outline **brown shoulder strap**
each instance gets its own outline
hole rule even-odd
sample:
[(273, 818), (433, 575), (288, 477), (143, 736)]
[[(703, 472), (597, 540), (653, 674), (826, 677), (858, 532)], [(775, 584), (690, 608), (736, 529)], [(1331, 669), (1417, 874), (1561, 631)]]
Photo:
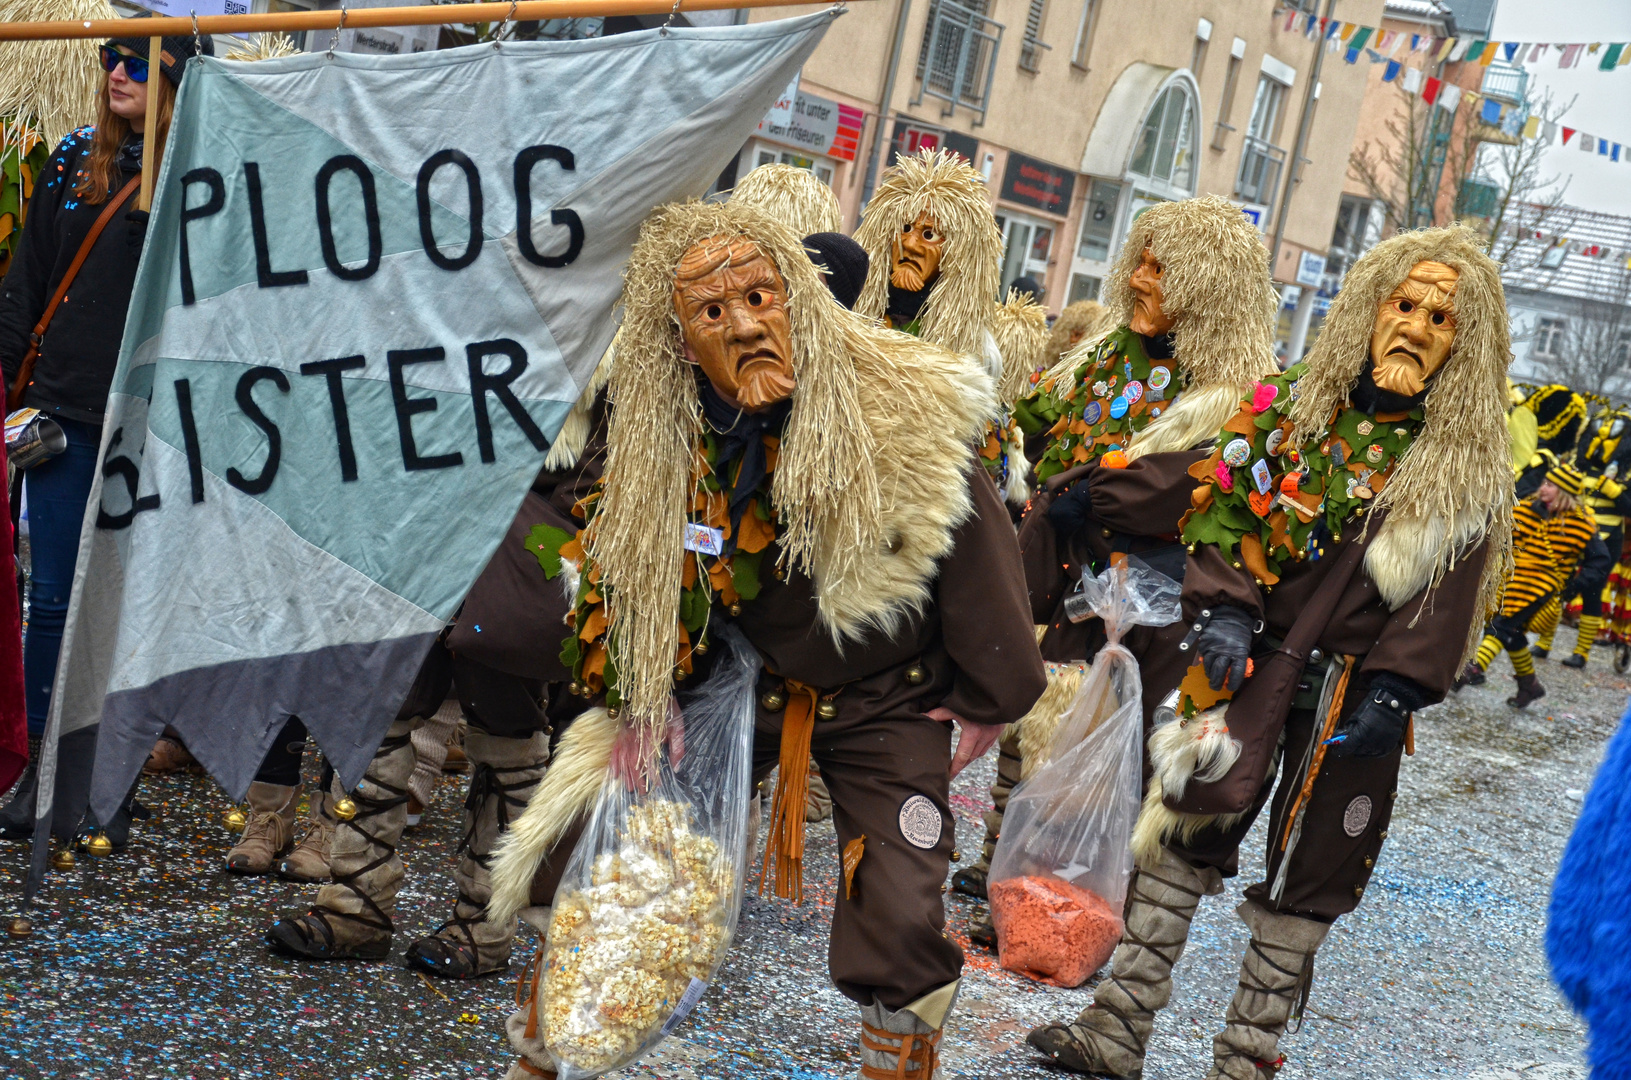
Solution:
[(51, 298), (33, 332), (36, 346), (43, 337), (55, 312), (78, 273), (99, 236), (114, 215), (140, 183), (140, 173), (127, 182), (109, 201), (93, 224)]
[(45, 308), (30, 337), (30, 345), (23, 359), (12, 387), (7, 395), (6, 408), (8, 412), (20, 407), (24, 393), (32, 378), (35, 361), (42, 341), (55, 312), (62, 302), (96, 241), (116, 212), (139, 186), (141, 176), (138, 172), (108, 202), (91, 227)]

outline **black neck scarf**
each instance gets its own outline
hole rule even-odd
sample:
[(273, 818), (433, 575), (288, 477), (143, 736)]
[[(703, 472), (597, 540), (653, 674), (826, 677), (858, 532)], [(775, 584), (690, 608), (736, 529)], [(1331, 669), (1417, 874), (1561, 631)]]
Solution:
[(888, 292), (888, 299), (886, 313), (898, 329), (902, 329), (912, 321), (918, 318), (932, 288), (935, 282), (931, 281), (920, 290), (909, 291), (890, 285)]
[(767, 434), (780, 437), (793, 405), (790, 398), (758, 412), (750, 412), (725, 400), (706, 377), (698, 372), (698, 388), (705, 421), (714, 435), (719, 450), (714, 473), (728, 499), (732, 535), (724, 544), (723, 555), (734, 554), (743, 514), (767, 472), (767, 456), (763, 438)]
[(120, 170), (126, 172), (139, 172), (142, 166), (142, 158), (144, 143), (144, 135), (137, 133), (133, 133), (123, 142), (116, 153), (115, 165)]
[(1147, 359), (1154, 360), (1172, 359), (1175, 355), (1175, 342), (1172, 333), (1153, 336), (1139, 335), (1142, 341)]
[(1373, 380), (1373, 361), (1367, 360), (1349, 396), (1353, 405), (1369, 415), (1374, 416), (1379, 412), (1390, 413), (1406, 413), (1422, 405), (1431, 388), (1431, 379), (1423, 390), (1415, 395), (1405, 396), (1381, 388)]

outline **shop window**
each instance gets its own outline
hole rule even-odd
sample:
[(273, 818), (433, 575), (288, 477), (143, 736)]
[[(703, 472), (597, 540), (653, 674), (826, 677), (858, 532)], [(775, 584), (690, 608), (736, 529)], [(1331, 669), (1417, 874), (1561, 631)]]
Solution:
[(761, 147), (757, 152), (754, 167), (777, 163), (790, 165), (810, 171), (825, 184), (831, 186), (833, 178), (833, 171), (832, 167), (807, 156), (787, 151), (775, 151)]
[[(995, 220), (1002, 235), (1004, 255), (1002, 264), (999, 297), (1006, 297), (1012, 282), (1022, 276), (1030, 276), (1040, 284), (1045, 283), (1054, 230), (1053, 226), (1035, 220), (1008, 214), (998, 214)], [(1043, 296), (1036, 296), (1040, 303)]]
[(1073, 275), (1067, 303), (1071, 304), (1081, 301), (1090, 300), (1099, 301), (1102, 284), (1102, 278), (1078, 273)]
[(1120, 184), (1108, 181), (1093, 180), (1084, 209), (1077, 254), (1080, 259), (1107, 263), (1111, 256), (1111, 245), (1114, 238), (1116, 214), (1122, 188)]

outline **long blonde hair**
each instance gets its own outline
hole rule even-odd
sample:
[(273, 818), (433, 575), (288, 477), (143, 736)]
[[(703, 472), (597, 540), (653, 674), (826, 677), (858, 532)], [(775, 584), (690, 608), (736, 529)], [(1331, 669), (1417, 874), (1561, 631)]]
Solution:
[[(97, 99), (97, 115), (90, 148), (74, 183), (73, 194), (85, 204), (99, 205), (107, 200), (119, 186), (118, 151), (133, 131), (130, 121), (111, 110), (108, 77), (105, 75)], [(156, 128), (145, 154), (144, 164), (156, 169), (161, 161), (174, 110), (176, 88), (155, 63), (150, 65), (146, 92), (158, 95)]]

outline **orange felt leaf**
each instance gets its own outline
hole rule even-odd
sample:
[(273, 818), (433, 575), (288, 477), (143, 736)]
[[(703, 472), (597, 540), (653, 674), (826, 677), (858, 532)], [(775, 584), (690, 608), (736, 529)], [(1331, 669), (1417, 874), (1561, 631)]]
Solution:
[(582, 533), (580, 532), (571, 539), (561, 545), (559, 552), (561, 558), (570, 560), (581, 565), (584, 558), (584, 553), (582, 543)]
[(692, 673), (693, 667), (692, 657), (693, 651), (690, 646), (689, 633), (683, 623), (679, 621), (678, 628), (680, 641), (677, 651), (676, 666), (688, 675)]
[(1268, 567), (1260, 537), (1255, 533), (1247, 533), (1241, 536), (1240, 546), (1242, 561), (1246, 567), (1261, 584), (1270, 585), (1277, 584), (1281, 578)]
[(988, 429), (986, 440), (979, 452), (980, 456), (987, 460), (997, 460), (1001, 454), (1001, 444), (994, 429)]
[(1067, 429), (1072, 433), (1078, 435), (1087, 436), (1090, 432), (1090, 427), (1082, 420), (1078, 418), (1071, 421)]
[(1284, 509), (1275, 509), (1268, 517), (1271, 530), (1270, 548), (1282, 548), (1289, 551), (1290, 546), (1288, 528), (1289, 516)]
[(1085, 444), (1079, 444), (1072, 450), (1072, 462), (1083, 464), (1090, 462), (1090, 456)]
[(604, 605), (597, 605), (590, 609), (579, 632), (579, 638), (584, 641), (594, 641), (600, 638), (605, 632), (608, 621)]
[(729, 538), (731, 534), (731, 526), (728, 500), (720, 493), (708, 493), (704, 508), (704, 523), (710, 526), (721, 530), (725, 538)]
[(766, 450), (766, 467), (768, 472), (774, 472), (779, 461), (779, 438), (775, 436), (766, 434), (761, 437)]
[(717, 559), (707, 568), (711, 585), (722, 601), (727, 604), (737, 603), (740, 598), (735, 588), (733, 579), (729, 569), (723, 561)]
[(1253, 512), (1260, 517), (1267, 517), (1272, 506), (1273, 497), (1271, 492), (1259, 492), (1254, 490), (1248, 494), (1248, 503)]
[(1203, 461), (1198, 461), (1190, 466), (1187, 471), (1191, 477), (1203, 483), (1208, 483), (1216, 476), (1216, 464), (1222, 460), (1221, 451), (1216, 451)]
[(737, 538), (737, 546), (739, 550), (751, 554), (764, 550), (775, 538), (775, 531), (771, 523), (760, 519), (755, 512), (756, 500), (750, 503), (740, 522), (740, 534)]
[(853, 894), (853, 878), (863, 856), (865, 836), (863, 834), (844, 846), (842, 853), (842, 860), (845, 888), (845, 899), (851, 899)]
[(1212, 506), (1214, 486), (1208, 483), (1202, 483), (1193, 490), (1191, 496), (1192, 512), (1203, 513)]
[(1206, 710), (1221, 701), (1231, 700), (1232, 694), (1226, 690), (1213, 690), (1210, 686), (1205, 670), (1200, 662), (1196, 662), (1188, 670), (1179, 687), (1182, 696), (1190, 701), (1198, 712)]
[(1063, 434), (1069, 430), (1069, 420), (1068, 416), (1061, 416), (1050, 428), (1047, 433), (1050, 436), (1055, 436)]
[(585, 678), (603, 678), (605, 662), (607, 653), (605, 643), (595, 643), (590, 649), (584, 661), (582, 673)]
[(1258, 431), (1255, 419), (1249, 409), (1243, 408), (1224, 424), (1223, 430), (1247, 436), (1254, 436)]
[(695, 552), (686, 551), (682, 561), (682, 589), (688, 590), (694, 586), (698, 577), (697, 562), (698, 557)]

